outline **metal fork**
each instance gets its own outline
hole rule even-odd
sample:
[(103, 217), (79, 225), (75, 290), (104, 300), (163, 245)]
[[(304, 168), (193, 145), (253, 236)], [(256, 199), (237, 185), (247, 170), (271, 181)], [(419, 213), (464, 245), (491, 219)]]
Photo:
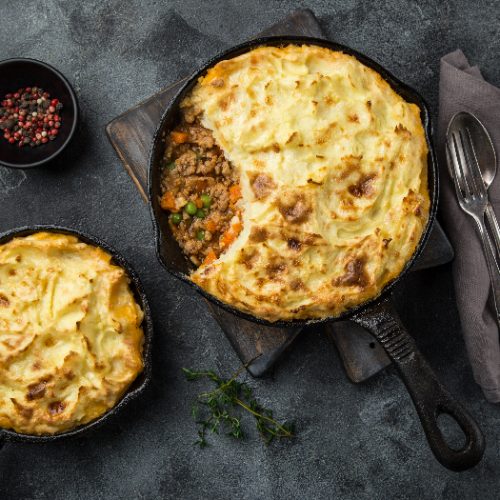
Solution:
[(480, 237), (488, 269), (493, 295), (493, 299), (498, 323), (500, 319), (499, 311), (500, 301), (500, 270), (493, 244), (485, 226), (485, 214), (488, 203), (487, 192), (477, 163), (470, 158), (470, 137), (466, 129), (459, 129), (448, 134), (446, 145), (446, 153), (449, 170), (454, 183), (459, 204), (463, 211), (470, 215), (476, 223), (476, 228)]

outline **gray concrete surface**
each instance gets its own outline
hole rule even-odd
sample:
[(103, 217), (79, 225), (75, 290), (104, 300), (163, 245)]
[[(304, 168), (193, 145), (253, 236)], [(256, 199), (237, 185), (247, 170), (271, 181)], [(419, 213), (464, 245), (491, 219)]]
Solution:
[(0, 230), (33, 223), (54, 223), (75, 227), (104, 238), (127, 256), (143, 278), (156, 322), (154, 381), (147, 395), (89, 438), (52, 445), (6, 444), (0, 451), (0, 499), (130, 499), (134, 498), (223, 499), (379, 499), (396, 498), (427, 499), (496, 499), (500, 492), (499, 408), (485, 402), (470, 373), (455, 307), (449, 266), (412, 275), (396, 296), (401, 315), (442, 381), (470, 409), (484, 430), (488, 445), (484, 461), (473, 470), (459, 474), (446, 471), (435, 461), (425, 441), (410, 400), (393, 369), (360, 386), (351, 385), (345, 377), (333, 345), (317, 329), (305, 333), (266, 380), (249, 380), (263, 402), (274, 408), (278, 416), (296, 419), (299, 437), (292, 443), (279, 443), (266, 448), (252, 432), (249, 440), (239, 444), (222, 435), (202, 452), (192, 445), (196, 431), (189, 414), (191, 401), (201, 387), (184, 381), (180, 371), (182, 366), (215, 368), (228, 375), (238, 367), (238, 360), (200, 299), (164, 272), (156, 261), (148, 211), (104, 135), (104, 125), (113, 117), (196, 67), (217, 51), (245, 39), (299, 7), (312, 8), (329, 37), (363, 51), (421, 92), (436, 113), (439, 57), (459, 46), (493, 84), (500, 85), (500, 9), (497, 1), (389, 1), (375, 2), (333, 1), (290, 2), (273, 0), (200, 2), (194, 1), (45, 0), (37, 1), (0, 2), (0, 59), (18, 56), (36, 57), (51, 63), (68, 76), (78, 92), (83, 115), (82, 126), (74, 143), (51, 168), (22, 172), (0, 169)]

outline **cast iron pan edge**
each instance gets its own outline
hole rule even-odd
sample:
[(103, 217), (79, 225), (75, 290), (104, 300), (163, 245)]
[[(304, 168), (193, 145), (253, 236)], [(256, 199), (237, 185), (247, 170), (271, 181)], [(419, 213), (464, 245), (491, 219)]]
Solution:
[[(268, 326), (305, 326), (312, 323), (332, 322), (343, 319), (351, 319), (367, 329), (381, 344), (397, 368), (412, 398), (431, 449), (438, 461), (447, 468), (457, 471), (471, 468), (481, 460), (486, 445), (481, 431), (470, 415), (448, 392), (436, 378), (430, 367), (418, 350), (412, 337), (407, 333), (389, 299), (392, 289), (406, 274), (420, 254), (426, 243), (436, 214), (438, 198), (438, 174), (436, 157), (431, 138), (432, 130), (429, 111), (422, 97), (415, 91), (401, 82), (377, 63), (348, 47), (326, 40), (307, 37), (279, 36), (261, 38), (241, 44), (215, 57), (191, 76), (170, 103), (163, 116), (153, 139), (149, 175), (149, 198), (156, 241), (157, 256), (163, 266), (173, 275), (192, 286), (210, 301), (239, 317)], [(320, 319), (270, 322), (243, 312), (213, 297), (191, 281), (188, 276), (189, 267), (169, 229), (166, 213), (159, 206), (161, 171), (160, 166), (164, 148), (164, 135), (173, 125), (178, 115), (178, 105), (206, 70), (221, 60), (234, 57), (262, 45), (284, 45), (289, 43), (318, 45), (352, 55), (364, 64), (378, 72), (398, 94), (419, 107), (428, 145), (428, 186), (431, 203), (428, 221), (415, 252), (398, 277), (386, 285), (379, 295), (337, 317)], [(459, 451), (449, 447), (437, 423), (438, 415), (447, 413), (458, 423), (465, 435), (465, 444)]]
[(52, 435), (31, 435), (18, 433), (7, 429), (0, 429), (0, 447), (1, 441), (18, 442), (30, 442), (35, 443), (50, 442), (79, 437), (99, 427), (110, 419), (131, 401), (137, 398), (143, 393), (150, 381), (152, 372), (151, 352), (153, 333), (153, 323), (148, 301), (138, 275), (125, 258), (105, 242), (97, 238), (73, 229), (51, 225), (37, 225), (13, 229), (0, 234), (0, 244), (4, 244), (16, 237), (20, 237), (43, 231), (48, 232), (61, 233), (76, 236), (83, 242), (101, 248), (113, 256), (112, 262), (125, 270), (130, 280), (130, 286), (136, 300), (143, 310), (144, 315), (142, 326), (144, 333), (143, 356), (144, 366), (143, 371), (138, 376), (115, 406), (110, 409), (100, 417), (86, 424), (69, 431)]

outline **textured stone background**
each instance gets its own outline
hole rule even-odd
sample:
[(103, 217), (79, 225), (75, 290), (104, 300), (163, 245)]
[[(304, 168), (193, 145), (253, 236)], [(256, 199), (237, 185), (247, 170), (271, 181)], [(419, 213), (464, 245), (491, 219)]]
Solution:
[(226, 0), (202, 3), (197, 1), (42, 0), (34, 1), (0, 2), (0, 59), (18, 56), (36, 57), (57, 66), (75, 84), (84, 118), (76, 141), (52, 167), (23, 172), (0, 169), (0, 230), (33, 223), (53, 223), (75, 227), (102, 237), (128, 257), (142, 277), (151, 302), (156, 324), (154, 381), (147, 395), (89, 438), (51, 445), (6, 444), (0, 452), (0, 499), (221, 498), (344, 498), (348, 499), (405, 498), (497, 498), (500, 489), (499, 408), (485, 402), (473, 379), (466, 359), (454, 302), (449, 266), (412, 275), (396, 297), (402, 317), (442, 381), (469, 408), (483, 428), (488, 445), (484, 461), (473, 470), (458, 475), (442, 468), (433, 458), (401, 381), (392, 369), (361, 386), (350, 384), (345, 376), (332, 343), (314, 329), (304, 334), (266, 380), (249, 380), (263, 402), (274, 408), (278, 416), (295, 418), (299, 435), (295, 442), (264, 447), (255, 435), (242, 444), (222, 436), (203, 452), (192, 446), (196, 430), (189, 415), (191, 401), (201, 387), (184, 382), (180, 372), (182, 366), (216, 368), (228, 375), (238, 367), (238, 359), (200, 300), (161, 269), (155, 259), (148, 211), (105, 137), (104, 126), (110, 119), (196, 67), (219, 50), (250, 37), (298, 7), (312, 8), (329, 37), (365, 52), (422, 93), (436, 112), (439, 57), (459, 46), (491, 82), (500, 86), (500, 11), (497, 1), (383, 1), (379, 2), (331, 1), (292, 2), (263, 0), (239, 2)]

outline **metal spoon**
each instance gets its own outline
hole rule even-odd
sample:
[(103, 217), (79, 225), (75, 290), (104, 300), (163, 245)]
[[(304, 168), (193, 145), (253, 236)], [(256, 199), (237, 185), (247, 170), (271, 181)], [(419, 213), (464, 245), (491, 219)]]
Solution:
[[(470, 113), (466, 112), (459, 112), (451, 120), (448, 129), (448, 133), (454, 130), (465, 130), (469, 141), (465, 141), (468, 146), (466, 153), (469, 157), (470, 161), (476, 161), (479, 167), (486, 189), (490, 187), (495, 177), (497, 169), (497, 162), (495, 149), (490, 136), (484, 125), (477, 117)], [(492, 206), (488, 199), (487, 207), (485, 213), (487, 222), (495, 244), (497, 255), (500, 256), (500, 227)]]

